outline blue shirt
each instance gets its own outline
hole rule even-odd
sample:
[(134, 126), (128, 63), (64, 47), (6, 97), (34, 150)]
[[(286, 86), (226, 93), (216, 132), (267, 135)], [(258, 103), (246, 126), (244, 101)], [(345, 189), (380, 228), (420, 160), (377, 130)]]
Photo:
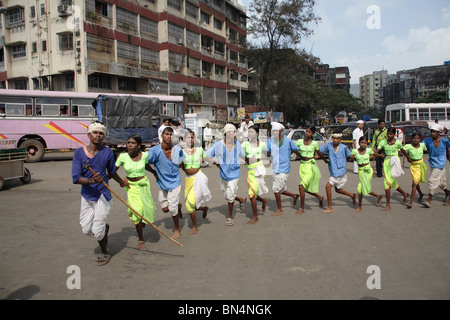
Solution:
[[(102, 146), (96, 155), (93, 157), (88, 154), (83, 147), (77, 149), (73, 155), (72, 172), (73, 183), (76, 183), (81, 177), (92, 178), (93, 176), (92, 172), (87, 167), (88, 164), (94, 172), (98, 172), (106, 184), (109, 182), (108, 175), (116, 173), (115, 160), (112, 150), (108, 147)], [(93, 201), (97, 201), (100, 197), (103, 194), (108, 202), (112, 198), (110, 190), (100, 182), (92, 184), (82, 185), (81, 190), (81, 194), (86, 200)]]
[(324, 145), (320, 148), (320, 152), (324, 154), (328, 154), (329, 163), (328, 165), (329, 171), (331, 176), (336, 178), (345, 175), (347, 171), (347, 158), (350, 157), (351, 153), (350, 149), (346, 146), (340, 142), (337, 153), (332, 142)]
[(438, 148), (435, 147), (433, 141), (432, 137), (428, 137), (422, 141), (424, 143), (428, 150), (429, 154), (429, 161), (430, 167), (434, 168), (443, 169), (445, 166), (447, 159), (447, 151), (449, 147), (450, 149), (450, 143), (447, 138), (441, 137), (441, 140), (439, 145)]
[(156, 182), (159, 188), (164, 191), (170, 191), (178, 187), (181, 183), (179, 168), (180, 163), (184, 160), (184, 154), (181, 148), (175, 145), (172, 150), (172, 160), (169, 160), (166, 156), (160, 145), (158, 145), (151, 148), (148, 152), (148, 164), (155, 164), (155, 169), (157, 173), (158, 178)]
[(291, 139), (287, 137), (283, 137), (283, 143), (280, 148), (273, 140), (273, 138), (268, 139), (267, 144), (267, 152), (271, 154), (273, 163), (272, 165), (272, 169), (275, 174), (284, 173), (290, 173), (290, 156), (293, 151), (298, 151), (299, 149)]
[(237, 140), (233, 149), (234, 150), (228, 150), (225, 145), (223, 140), (217, 142), (205, 152), (208, 158), (212, 158), (216, 156), (220, 165), (220, 178), (226, 181), (231, 181), (236, 179), (240, 177), (240, 170), (239, 157), (245, 158), (245, 153), (239, 142)]

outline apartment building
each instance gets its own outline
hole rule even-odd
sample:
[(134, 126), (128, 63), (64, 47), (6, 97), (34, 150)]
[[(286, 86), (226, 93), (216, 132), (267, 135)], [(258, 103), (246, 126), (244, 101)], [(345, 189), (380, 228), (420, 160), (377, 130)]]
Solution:
[(359, 79), (360, 93), (360, 97), (363, 105), (367, 108), (381, 108), (382, 104), (383, 104), (382, 99), (383, 96), (382, 91), (383, 86), (386, 84), (386, 80), (388, 76), (387, 70), (380, 71), (376, 71), (369, 75), (365, 75)]
[(342, 66), (343, 67), (330, 68), (328, 64), (324, 64), (317, 66), (315, 73), (315, 78), (317, 83), (320, 83), (326, 87), (338, 90), (344, 90), (350, 93), (350, 75), (349, 68)]
[(239, 105), (239, 91), (248, 89), (246, 57), (242, 54), (246, 39), (246, 9), (234, 0), (14, 0), (2, 0), (1, 4), (0, 45), (0, 83), (5, 89), (56, 90), (87, 92), (108, 92), (177, 95), (195, 93), (197, 98), (191, 108), (205, 108), (216, 118), (215, 108)]

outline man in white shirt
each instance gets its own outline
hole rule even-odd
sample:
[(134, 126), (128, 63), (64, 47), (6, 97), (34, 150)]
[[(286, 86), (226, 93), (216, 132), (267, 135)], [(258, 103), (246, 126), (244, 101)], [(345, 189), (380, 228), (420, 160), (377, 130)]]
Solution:
[(212, 130), (210, 127), (209, 123), (206, 123), (206, 126), (203, 131), (203, 135), (205, 143), (205, 150), (208, 150), (212, 144)]
[(239, 141), (244, 141), (248, 140), (248, 130), (250, 126), (254, 125), (254, 124), (251, 120), (250, 122), (250, 118), (247, 113), (243, 122), (241, 122), (239, 129)]
[[(359, 120), (358, 122), (357, 120), (357, 127), (353, 132), (352, 134), (353, 138), (353, 149), (358, 149), (359, 147), (359, 140), (364, 134), (363, 128), (364, 126), (364, 122), (363, 120)], [(356, 175), (358, 172), (358, 165), (356, 161), (354, 161), (354, 166), (353, 171)]]

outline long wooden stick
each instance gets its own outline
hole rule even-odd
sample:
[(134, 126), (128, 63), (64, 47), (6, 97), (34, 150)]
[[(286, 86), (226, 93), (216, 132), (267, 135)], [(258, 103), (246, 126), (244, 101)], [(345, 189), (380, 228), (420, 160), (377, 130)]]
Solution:
[[(103, 185), (109, 189), (112, 193), (134, 213), (150, 225), (154, 228), (159, 232), (170, 240), (177, 244), (177, 245), (182, 246), (182, 244), (181, 244), (174, 239), (170, 237), (152, 223), (146, 219), (134, 209), (125, 201), (104, 182), (102, 178), (102, 181)], [(88, 165), (87, 166), (87, 167), (94, 175), (95, 173), (92, 168)]]

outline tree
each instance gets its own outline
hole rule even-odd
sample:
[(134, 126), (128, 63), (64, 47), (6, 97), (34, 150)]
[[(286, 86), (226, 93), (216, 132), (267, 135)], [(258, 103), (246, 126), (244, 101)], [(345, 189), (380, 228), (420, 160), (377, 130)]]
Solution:
[(448, 99), (447, 98), (447, 92), (445, 91), (438, 91), (434, 92), (429, 95), (424, 96), (419, 99), (416, 100), (415, 103), (447, 103)]
[(326, 87), (316, 87), (315, 94), (315, 101), (317, 110), (322, 110), (327, 111), (332, 122), (337, 114), (342, 111), (353, 112), (358, 112), (364, 109), (362, 105), (358, 103), (358, 99), (344, 90), (336, 90)]
[(315, 0), (252, 0), (249, 11), (250, 23), (247, 29), (248, 36), (255, 39), (253, 43), (249, 43), (248, 48), (247, 57), (255, 64), (252, 66), (256, 71), (259, 82), (260, 98), (263, 107), (268, 108), (268, 101), (267, 88), (269, 83), (273, 80), (272, 75), (275, 70), (274, 66), (279, 58), (277, 54), (278, 50), (283, 49), (290, 48), (294, 49), (304, 37), (308, 37), (314, 32), (310, 29), (309, 24), (318, 22), (320, 18), (316, 17), (313, 11)]

